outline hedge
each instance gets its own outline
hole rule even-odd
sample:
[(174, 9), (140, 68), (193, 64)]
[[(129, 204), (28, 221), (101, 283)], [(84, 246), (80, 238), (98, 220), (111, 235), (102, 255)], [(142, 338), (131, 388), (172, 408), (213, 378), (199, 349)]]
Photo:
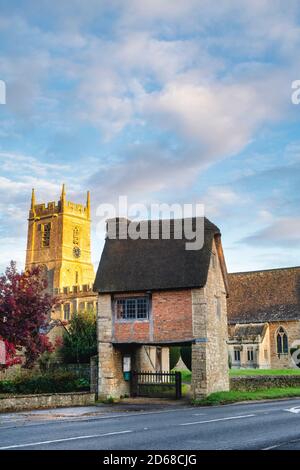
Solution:
[(11, 380), (4, 380), (0, 381), (0, 393), (7, 394), (29, 394), (52, 393), (59, 393), (79, 391), (89, 391), (89, 384), (87, 380), (82, 378), (78, 378), (75, 374), (68, 372), (56, 372), (54, 373), (30, 374), (27, 376), (19, 376)]

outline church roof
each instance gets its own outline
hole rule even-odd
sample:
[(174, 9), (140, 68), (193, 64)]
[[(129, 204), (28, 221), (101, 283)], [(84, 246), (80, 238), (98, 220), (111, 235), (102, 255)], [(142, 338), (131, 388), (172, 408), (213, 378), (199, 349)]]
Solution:
[(242, 323), (256, 323), (277, 321), (300, 320), (300, 267), (286, 268), (228, 274), (229, 294), (227, 310), (229, 324)]
[(238, 339), (249, 340), (253, 339), (259, 336), (263, 339), (265, 332), (267, 328), (267, 324), (265, 323), (251, 323), (249, 324), (237, 324), (232, 328), (234, 328), (230, 336)]
[[(125, 292), (200, 287), (204, 286), (206, 282), (214, 237), (220, 237), (220, 229), (204, 217), (204, 244), (201, 250), (186, 250), (187, 238), (175, 239), (174, 234), (175, 221), (182, 223), (184, 219), (174, 219), (170, 221), (171, 231), (170, 239), (162, 239), (162, 220), (155, 222), (159, 224), (158, 233), (158, 239), (151, 238), (134, 240), (130, 238), (124, 239), (107, 237), (95, 280), (94, 290), (102, 293)], [(150, 221), (136, 222), (136, 227), (150, 229)], [(193, 218), (193, 230), (197, 219)]]

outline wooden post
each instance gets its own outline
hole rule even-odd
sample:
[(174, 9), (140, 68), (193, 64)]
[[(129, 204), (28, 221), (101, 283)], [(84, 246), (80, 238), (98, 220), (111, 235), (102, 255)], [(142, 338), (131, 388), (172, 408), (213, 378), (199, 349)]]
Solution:
[(176, 395), (176, 399), (181, 399), (182, 395), (182, 388), (181, 383), (182, 385), (181, 376), (181, 372), (177, 372), (179, 371), (175, 372)]

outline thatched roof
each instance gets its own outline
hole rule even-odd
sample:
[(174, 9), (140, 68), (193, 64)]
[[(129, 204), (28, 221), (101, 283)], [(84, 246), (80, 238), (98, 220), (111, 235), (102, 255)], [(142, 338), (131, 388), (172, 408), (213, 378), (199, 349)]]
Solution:
[[(220, 229), (204, 217), (204, 244), (200, 250), (186, 250), (187, 238), (176, 239), (174, 235), (174, 228), (179, 221), (182, 225), (184, 219), (171, 220), (171, 235), (169, 239), (162, 239), (162, 221), (157, 221), (157, 233), (158, 239), (151, 238), (134, 240), (130, 238), (122, 239), (117, 235), (117, 239), (112, 239), (108, 234), (98, 269), (93, 290), (104, 293), (161, 290), (203, 287), (206, 283), (214, 236), (220, 238)], [(150, 229), (150, 221), (144, 221), (136, 224), (139, 229)], [(195, 228), (196, 219), (193, 218), (193, 228)]]

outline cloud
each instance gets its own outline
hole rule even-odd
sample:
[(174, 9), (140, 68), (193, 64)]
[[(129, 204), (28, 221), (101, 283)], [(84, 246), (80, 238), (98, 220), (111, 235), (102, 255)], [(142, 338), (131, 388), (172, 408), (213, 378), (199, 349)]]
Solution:
[[(197, 184), (203, 182), (203, 199), (210, 214), (226, 221), (226, 216), (243, 210), (256, 202), (257, 237), (263, 229), (260, 224), (273, 224), (275, 212), (281, 220), (296, 211), (296, 199), (299, 193), (295, 182), (299, 171), (285, 160), (280, 167), (259, 172), (243, 158), (243, 152), (261, 138), (264, 132), (274, 124), (287, 121), (291, 115), (297, 120), (296, 111), (290, 104), (290, 81), (298, 77), (297, 58), (300, 44), (299, 19), (299, 4), (295, 1), (254, 0), (242, 3), (238, 0), (219, 2), (218, 6), (207, 0), (127, 0), (91, 0), (87, 2), (62, 0), (54, 5), (51, 0), (41, 0), (37, 10), (35, 0), (23, 2), (5, 2), (0, 19), (1, 50), (0, 69), (7, 83), (9, 104), (1, 119), (1, 149), (0, 212), (2, 235), (14, 234), (23, 214), (25, 226), (31, 186), (37, 187), (40, 200), (57, 199), (63, 177), (73, 198), (81, 198), (82, 190), (91, 189), (94, 203), (113, 200), (120, 194), (127, 194), (135, 201), (198, 199)], [(232, 164), (237, 172), (248, 177), (229, 180), (222, 177), (223, 165), (234, 155), (239, 156)], [(208, 171), (216, 171), (215, 180), (206, 182)], [(293, 149), (294, 164), (298, 161), (298, 149)], [(257, 153), (258, 164), (262, 166), (263, 154)], [(18, 224), (14, 223), (13, 213), (18, 217)], [(295, 194), (291, 195), (290, 180)]]
[(290, 218), (287, 217), (278, 219), (264, 229), (258, 231), (252, 235), (246, 237), (239, 242), (244, 243), (251, 245), (268, 246), (278, 246), (291, 248), (296, 246), (300, 248), (300, 241), (299, 237), (300, 229), (300, 217)]

